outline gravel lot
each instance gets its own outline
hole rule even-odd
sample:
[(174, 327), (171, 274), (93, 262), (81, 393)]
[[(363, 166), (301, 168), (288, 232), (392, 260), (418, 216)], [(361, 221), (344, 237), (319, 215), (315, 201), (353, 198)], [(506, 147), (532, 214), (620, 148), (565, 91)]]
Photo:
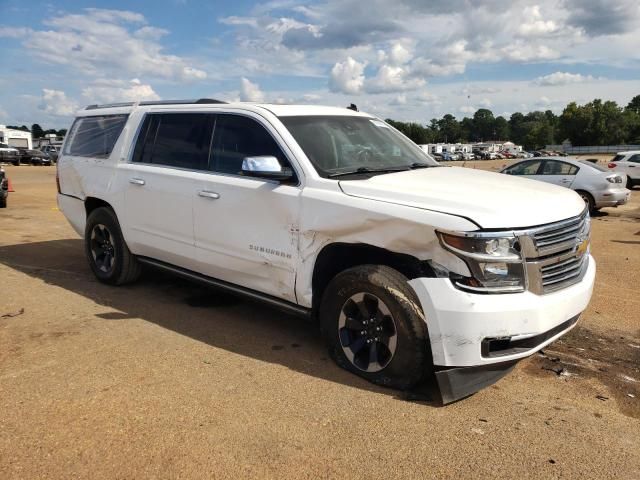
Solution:
[[(100, 285), (88, 270), (80, 241), (57, 208), (55, 198), (55, 167), (5, 167), (15, 189), (0, 217), (0, 478), (258, 478), (561, 478), (640, 478), (640, 189), (634, 191), (630, 205), (605, 211), (594, 219), (592, 249), (598, 263), (597, 286), (590, 306), (573, 332), (538, 355), (519, 364), (513, 373), (495, 385), (462, 401), (441, 408), (426, 389), (408, 394), (376, 387), (336, 367), (327, 357), (313, 325), (271, 310), (150, 271), (134, 286), (119, 288)], [(491, 162), (467, 162), (477, 168), (498, 168)]]

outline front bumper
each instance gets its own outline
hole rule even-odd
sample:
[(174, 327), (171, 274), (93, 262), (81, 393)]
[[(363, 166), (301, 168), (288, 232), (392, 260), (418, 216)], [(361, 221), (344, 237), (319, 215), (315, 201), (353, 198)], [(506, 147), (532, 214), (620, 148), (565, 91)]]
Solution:
[(473, 294), (456, 289), (448, 279), (438, 278), (418, 278), (409, 282), (420, 300), (429, 332), (433, 362), (436, 367), (460, 367), (483, 366), (518, 360), (531, 355), (569, 331), (575, 323), (564, 323), (576, 317), (586, 309), (592, 294), (596, 268), (594, 259), (590, 256), (587, 269), (581, 281), (571, 286), (549, 294), (538, 295), (528, 291), (512, 294)]

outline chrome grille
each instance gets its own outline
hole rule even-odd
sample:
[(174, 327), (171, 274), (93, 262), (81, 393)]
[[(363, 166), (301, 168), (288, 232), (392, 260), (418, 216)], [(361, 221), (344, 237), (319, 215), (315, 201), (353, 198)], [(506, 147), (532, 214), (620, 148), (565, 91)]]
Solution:
[(532, 230), (532, 235), (533, 241), (539, 255), (542, 256), (555, 253), (573, 248), (588, 219), (588, 213), (586, 210), (580, 216), (574, 217), (564, 221), (537, 228)]
[(579, 278), (582, 272), (584, 266), (589, 256), (581, 254), (572, 256), (566, 260), (540, 267), (542, 288), (544, 293), (548, 293), (565, 287), (574, 284)]
[(546, 294), (565, 288), (579, 282), (583, 277), (587, 267), (589, 255), (583, 244), (590, 234), (590, 221), (589, 214), (586, 210), (580, 215), (566, 220), (520, 232), (519, 237), (526, 263), (528, 290), (538, 294)]

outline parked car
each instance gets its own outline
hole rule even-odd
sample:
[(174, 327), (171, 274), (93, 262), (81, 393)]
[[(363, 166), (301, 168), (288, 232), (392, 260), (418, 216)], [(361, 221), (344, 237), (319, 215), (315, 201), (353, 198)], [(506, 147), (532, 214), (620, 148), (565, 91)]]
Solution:
[(640, 151), (628, 151), (626, 152), (619, 152), (608, 164), (608, 168), (618, 173), (622, 173), (626, 175), (626, 185), (628, 189), (632, 189), (636, 185), (640, 184)]
[(466, 161), (475, 159), (475, 154), (473, 153), (465, 152), (461, 152), (460, 154), (461, 160), (465, 160)]
[(59, 155), (59, 147), (54, 145), (45, 145), (39, 148), (43, 153), (47, 154), (49, 158), (52, 163), (56, 163)]
[(442, 160), (447, 161), (456, 161), (460, 159), (459, 155), (455, 153), (445, 152), (443, 152), (442, 155)]
[(91, 106), (79, 113), (69, 131), (58, 164), (58, 206), (83, 239), (88, 264), (99, 281), (116, 286), (135, 281), (145, 264), (318, 321), (330, 353), (338, 365), (377, 384), (406, 390), (427, 378), (436, 378), (444, 403), (461, 398), (499, 379), (520, 359), (528, 357), (571, 330), (588, 304), (594, 284), (595, 263), (589, 252), (590, 220), (581, 198), (564, 188), (465, 168), (441, 167), (406, 137), (373, 115), (342, 108), (203, 101), (182, 103), (144, 102), (114, 106)]
[(29, 149), (18, 147), (19, 153), (19, 163), (25, 163), (35, 165), (51, 165), (51, 160), (47, 154), (39, 150), (33, 149)]
[(19, 165), (19, 151), (15, 148), (8, 145), (0, 142), (0, 162), (10, 163), (14, 165)]
[(595, 164), (561, 157), (545, 157), (544, 159), (526, 160), (518, 162), (502, 170), (501, 173), (519, 176), (567, 187), (572, 189), (578, 193), (588, 207), (591, 213), (604, 207), (614, 207), (625, 204), (629, 200), (630, 192), (624, 185), (626, 178), (620, 175), (614, 174)]
[(0, 166), (0, 208), (7, 208), (7, 201), (9, 192), (8, 179), (5, 170)]

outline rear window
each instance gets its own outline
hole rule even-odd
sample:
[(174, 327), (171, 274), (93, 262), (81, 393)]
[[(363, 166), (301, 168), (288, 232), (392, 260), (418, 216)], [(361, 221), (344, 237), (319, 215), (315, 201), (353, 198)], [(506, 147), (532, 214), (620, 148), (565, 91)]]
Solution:
[(120, 135), (129, 115), (110, 115), (108, 116), (102, 116), (80, 117), (76, 119), (69, 133), (69, 139), (65, 148), (65, 154), (85, 157), (106, 158), (110, 155), (117, 140)]
[(617, 162), (622, 160), (623, 158), (624, 160), (625, 155), (622, 155), (618, 154), (610, 161), (613, 162)]

